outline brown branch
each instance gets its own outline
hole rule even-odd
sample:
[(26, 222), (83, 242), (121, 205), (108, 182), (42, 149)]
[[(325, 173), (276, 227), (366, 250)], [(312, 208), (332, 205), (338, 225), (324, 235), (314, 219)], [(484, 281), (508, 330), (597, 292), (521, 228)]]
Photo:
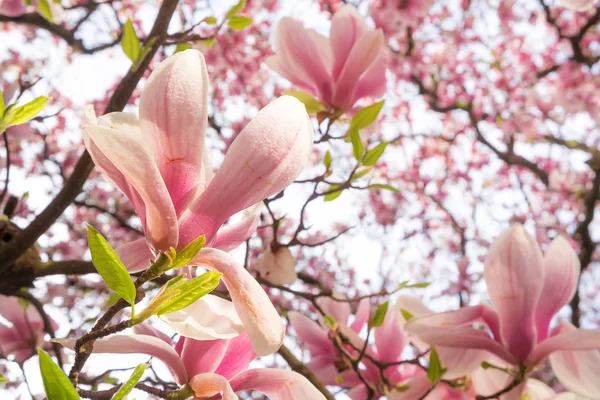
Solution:
[(288, 364), (292, 370), (300, 374), (305, 377), (324, 395), (327, 400), (334, 400), (335, 398), (329, 391), (323, 383), (319, 380), (315, 374), (306, 367), (304, 363), (297, 359), (288, 348), (283, 344), (278, 351), (278, 354), (282, 356)]

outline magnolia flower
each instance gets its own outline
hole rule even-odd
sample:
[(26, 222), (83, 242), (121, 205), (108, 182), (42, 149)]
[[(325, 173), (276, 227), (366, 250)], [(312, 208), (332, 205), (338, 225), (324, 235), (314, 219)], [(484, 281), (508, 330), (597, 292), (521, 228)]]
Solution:
[[(181, 385), (189, 384), (194, 393), (196, 399), (210, 399), (220, 394), (224, 400), (237, 400), (236, 391), (254, 390), (262, 393), (272, 400), (292, 400), (303, 399), (318, 400), (326, 398), (305, 378), (296, 372), (266, 368), (248, 369), (249, 365), (257, 356), (252, 349), (247, 335), (243, 334), (230, 339), (207, 340), (201, 341), (181, 336), (174, 349), (171, 345), (171, 338), (147, 324), (134, 326), (134, 334), (126, 335), (116, 335), (95, 341), (92, 353), (132, 354), (137, 353), (150, 355), (162, 361), (169, 369), (177, 383)], [(75, 340), (61, 339), (56, 341), (71, 349), (75, 348)]]
[(345, 111), (349, 109), (361, 98), (382, 96), (386, 87), (384, 55), (385, 45), (382, 30), (371, 31), (354, 6), (346, 5), (333, 16), (329, 39), (311, 29), (306, 29), (300, 22), (288, 17), (281, 19), (276, 30), (275, 55), (267, 59), (267, 65), (299, 88), (311, 94), (330, 106)]
[[(272, 354), (281, 345), (284, 334), (284, 326), (264, 290), (248, 272), (223, 250), (229, 251), (244, 241), (255, 231), (260, 211), (255, 205), (267, 197), (282, 190), (295, 179), (307, 162), (311, 150), (313, 131), (303, 104), (294, 98), (283, 96), (262, 109), (234, 140), (220, 168), (214, 175), (209, 155), (204, 143), (207, 123), (208, 80), (204, 58), (198, 50), (186, 50), (168, 58), (151, 74), (141, 95), (139, 117), (126, 113), (112, 113), (97, 118), (88, 107), (88, 123), (83, 126), (83, 140), (97, 167), (131, 200), (143, 224), (145, 237), (116, 249), (130, 272), (146, 269), (157, 252), (168, 251), (171, 247), (180, 250), (197, 237), (206, 235), (206, 246), (191, 263), (221, 272), (236, 309), (258, 355)], [(240, 222), (220, 228), (232, 215), (251, 208)]]
[[(27, 5), (24, 0), (0, 0), (0, 14), (9, 17), (18, 17), (35, 10), (36, 12), (45, 17), (38, 9), (38, 4), (37, 0), (32, 0), (32, 6)], [(64, 12), (60, 3), (52, 0), (48, 0), (48, 4), (53, 23), (58, 23), (62, 22), (63, 14)]]
[(13, 356), (15, 362), (21, 363), (30, 357), (35, 354), (37, 348), (43, 346), (45, 333), (43, 320), (37, 311), (31, 306), (25, 308), (16, 298), (4, 296), (0, 295), (0, 316), (9, 323), (7, 324), (0, 320), (0, 355), (4, 357)]
[(560, 5), (566, 8), (576, 11), (580, 11), (580, 12), (589, 10), (595, 7), (599, 0), (561, 0)]
[[(549, 329), (551, 319), (573, 296), (577, 288), (580, 266), (577, 256), (568, 242), (560, 236), (551, 242), (544, 258), (535, 239), (520, 225), (515, 225), (501, 235), (491, 247), (485, 265), (484, 276), (494, 308), (483, 305), (468, 307), (458, 310), (412, 319), (406, 326), (407, 331), (429, 344), (456, 348), (485, 350), (512, 366), (523, 366), (529, 370), (536, 366), (553, 353), (571, 356), (570, 365), (579, 369), (590, 368), (583, 366), (591, 360), (581, 358), (582, 350), (595, 350), (600, 348), (600, 330), (569, 329), (562, 325), (553, 330)], [(600, 396), (600, 391), (590, 385), (584, 385), (577, 373), (570, 373), (566, 382), (575, 391), (579, 390), (579, 384), (592, 389), (595, 398)], [(475, 323), (486, 324), (490, 334), (471, 326)], [(566, 378), (564, 373), (562, 377), (559, 370), (558, 379)]]
[(276, 285), (286, 285), (295, 282), (297, 278), (297, 274), (295, 270), (295, 261), (288, 247), (280, 247), (274, 252), (269, 244), (267, 248), (255, 264), (256, 269), (262, 278)]
[(418, 25), (427, 14), (434, 1), (432, 0), (377, 0), (370, 5), (369, 13), (373, 19), (377, 27), (382, 29), (386, 35), (392, 35), (399, 31), (399, 27), (410, 27)]

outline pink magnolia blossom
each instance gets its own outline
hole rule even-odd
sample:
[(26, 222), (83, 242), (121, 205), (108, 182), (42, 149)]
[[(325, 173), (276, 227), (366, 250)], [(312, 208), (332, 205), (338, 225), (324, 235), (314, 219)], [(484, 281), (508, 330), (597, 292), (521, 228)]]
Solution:
[(432, 0), (376, 0), (370, 5), (369, 13), (373, 19), (377, 27), (382, 29), (386, 35), (392, 35), (398, 32), (401, 27), (413, 27), (419, 24), (427, 14), (434, 1)]
[(276, 29), (275, 55), (267, 59), (267, 65), (287, 79), (295, 86), (311, 94), (329, 106), (345, 111), (350, 109), (360, 98), (382, 96), (386, 87), (385, 70), (385, 45), (382, 30), (370, 30), (354, 6), (346, 5), (333, 16), (329, 39), (311, 29), (307, 29), (298, 21), (288, 17), (282, 18)]
[[(9, 17), (19, 17), (31, 11), (37, 10), (38, 0), (32, 0), (32, 6), (27, 5), (24, 0), (0, 0), (0, 14)], [(60, 3), (50, 0), (48, 3), (53, 22), (58, 23), (62, 22), (64, 11)], [(40, 15), (45, 17), (41, 12)]]
[(286, 285), (295, 282), (297, 278), (297, 274), (295, 270), (295, 260), (288, 247), (280, 247), (274, 253), (270, 245), (268, 245), (267, 248), (262, 255), (257, 261), (254, 268), (259, 272), (260, 276), (275, 285)]
[(0, 355), (4, 357), (12, 356), (16, 362), (23, 362), (33, 355), (38, 347), (43, 347), (45, 333), (43, 320), (37, 311), (31, 306), (26, 308), (14, 297), (9, 297), (0, 295), (0, 316), (9, 323), (7, 324), (0, 320)]
[[(531, 370), (552, 354), (563, 354), (572, 357), (572, 365), (580, 366), (589, 361), (579, 358), (586, 351), (600, 349), (600, 330), (567, 329), (562, 325), (551, 331), (549, 327), (552, 317), (571, 299), (577, 287), (580, 268), (578, 257), (566, 239), (559, 237), (554, 239), (543, 256), (535, 239), (520, 225), (515, 225), (502, 234), (491, 247), (486, 261), (484, 276), (494, 308), (483, 305), (467, 307), (458, 310), (416, 318), (407, 324), (406, 330), (429, 344), (456, 348), (485, 350), (511, 365), (521, 365)], [(571, 372), (567, 380), (574, 390), (578, 389), (574, 384), (584, 377)], [(471, 326), (475, 323), (484, 323), (491, 334)], [(593, 388), (596, 397), (600, 396), (600, 392)]]
[(566, 8), (576, 11), (586, 11), (594, 8), (598, 1), (599, 0), (561, 0), (560, 5)]
[[(140, 99), (139, 120), (134, 114), (112, 113), (97, 118), (88, 110), (88, 123), (83, 126), (84, 142), (97, 167), (131, 200), (143, 224), (146, 237), (119, 247), (117, 251), (131, 272), (147, 269), (156, 253), (174, 248), (180, 250), (198, 236), (205, 235), (207, 244), (192, 264), (221, 272), (238, 313), (258, 354), (263, 355), (273, 353), (281, 344), (284, 334), (284, 326), (265, 292), (251, 275), (225, 252), (237, 247), (255, 231), (260, 212), (257, 204), (267, 197), (282, 190), (295, 179), (307, 162), (311, 150), (313, 130), (303, 105), (295, 98), (283, 96), (262, 109), (233, 142), (219, 170), (213, 175), (212, 165), (205, 143), (208, 103), (208, 80), (204, 58), (198, 50), (186, 50), (164, 60), (148, 79)], [(240, 222), (220, 228), (231, 216), (249, 208), (247, 214)]]
[[(230, 339), (205, 340), (201, 341), (181, 336), (175, 347), (171, 347), (171, 338), (147, 324), (142, 324), (134, 327), (135, 334), (125, 335), (116, 335), (95, 341), (93, 349), (93, 353), (132, 354), (137, 353), (146, 354), (159, 359), (167, 366), (176, 380), (180, 385), (189, 384), (194, 393), (196, 399), (212, 399), (220, 395), (223, 400), (238, 400), (235, 392), (253, 390), (263, 393), (271, 400), (322, 399), (326, 398), (305, 378), (296, 372), (266, 368), (248, 369), (249, 365), (257, 356), (253, 350), (247, 335), (243, 334)], [(62, 339), (57, 341), (69, 348), (73, 349), (75, 341)]]

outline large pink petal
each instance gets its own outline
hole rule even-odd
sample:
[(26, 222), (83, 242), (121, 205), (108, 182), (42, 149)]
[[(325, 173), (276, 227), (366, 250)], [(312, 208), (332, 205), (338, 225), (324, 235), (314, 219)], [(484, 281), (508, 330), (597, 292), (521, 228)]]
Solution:
[(244, 333), (228, 341), (228, 346), (221, 363), (215, 372), (216, 373), (230, 380), (242, 371), (246, 370), (252, 361), (258, 357), (252, 348), (252, 347), (247, 334)]
[(151, 265), (151, 261), (156, 258), (150, 249), (145, 238), (142, 238), (120, 246), (115, 249), (122, 262), (130, 273), (134, 273), (148, 269)]
[(452, 348), (440, 346), (436, 348), (441, 364), (446, 370), (443, 377), (448, 380), (453, 380), (471, 374), (472, 372), (480, 367), (482, 362), (489, 358), (489, 354), (485, 351), (479, 350)]
[(341, 73), (335, 84), (332, 103), (337, 107), (343, 110), (347, 110), (353, 106), (354, 102), (357, 85), (361, 76), (369, 69), (372, 64), (377, 63), (383, 50), (384, 42), (383, 32), (380, 30), (368, 32), (361, 36), (352, 49)]
[[(100, 339), (95, 341), (92, 352), (97, 353), (122, 354), (146, 354), (150, 356), (155, 357), (164, 362), (176, 379), (178, 383), (183, 384), (187, 383), (188, 376), (184, 364), (175, 350), (163, 340), (159, 338), (143, 334), (133, 334), (131, 335), (115, 335)], [(55, 341), (68, 348), (73, 350), (75, 345), (75, 340), (69, 339), (55, 339)]]
[(135, 325), (132, 329), (135, 334), (146, 335), (152, 336), (158, 338), (162, 340), (169, 345), (171, 345), (172, 341), (171, 337), (160, 331), (151, 325), (147, 322)]
[(598, 2), (598, 0), (561, 0), (560, 5), (564, 7), (572, 10), (581, 12), (589, 10), (593, 8)]
[(557, 328), (557, 334), (545, 340), (536, 346), (525, 362), (526, 365), (532, 367), (537, 365), (554, 352), (562, 351), (596, 350), (600, 349), (600, 329), (590, 330), (578, 329), (567, 323), (565, 323)]
[(542, 291), (544, 276), (544, 265), (541, 251), (535, 239), (521, 225), (514, 225), (502, 234), (494, 243), (489, 250), (485, 265), (484, 277), (487, 283), (489, 295), (499, 316), (502, 340), (512, 354), (520, 361), (524, 361), (531, 351), (536, 342), (535, 311)]
[(264, 290), (249, 272), (240, 265), (228, 254), (215, 249), (203, 249), (192, 263), (223, 273), (223, 280), (228, 289), (237, 312), (249, 336), (253, 348), (258, 355), (265, 356), (276, 352), (282, 344), (285, 333), (285, 327), (275, 308)]
[(545, 271), (544, 284), (536, 314), (537, 323), (538, 341), (544, 340), (548, 335), (549, 324), (553, 316), (566, 304), (570, 301), (577, 289), (580, 270), (580, 262), (577, 255), (567, 240), (561, 237), (557, 237), (550, 244), (544, 257)]
[(296, 400), (307, 399), (314, 400), (325, 399), (324, 395), (320, 392), (304, 377), (296, 372), (284, 370), (263, 368), (259, 369), (253, 369), (245, 371), (236, 376), (231, 382), (231, 386), (235, 391), (246, 390), (255, 390), (266, 395), (271, 400)]
[[(333, 300), (331, 297), (326, 296), (322, 297), (319, 297), (316, 301), (319, 306), (320, 306), (324, 313), (332, 317), (339, 324), (346, 325), (349, 319), (350, 314), (351, 310), (348, 302), (340, 302)], [(337, 296), (341, 296), (340, 294), (336, 294)]]
[[(111, 126), (87, 125), (82, 126), (84, 141), (95, 163), (133, 201), (145, 227), (146, 238), (155, 250), (164, 251), (177, 245), (178, 237), (177, 217), (167, 189), (154, 160), (148, 151), (144, 140), (135, 120), (126, 114), (122, 113), (115, 113), (103, 116), (97, 121), (102, 125)], [(140, 210), (140, 201), (136, 198), (136, 193), (144, 206), (144, 210)], [(130, 186), (132, 190), (126, 190), (125, 184)]]
[[(500, 370), (491, 368), (487, 369), (480, 368), (471, 375), (471, 380), (476, 393), (483, 396), (489, 396), (500, 391), (509, 386), (514, 378), (510, 375)], [(525, 388), (525, 384), (521, 384), (502, 396), (500, 400), (518, 400), (521, 394)], [(511, 367), (511, 365), (505, 364), (500, 360), (487, 360), (492, 364), (502, 368)]]
[(357, 333), (359, 333), (367, 322), (370, 316), (370, 309), (371, 311), (370, 303), (368, 298), (363, 298), (359, 303), (356, 311), (354, 320), (350, 326), (351, 329)]
[(197, 340), (181, 336), (180, 341), (184, 344), (178, 343), (178, 348), (181, 348), (180, 356), (183, 363), (185, 365), (188, 376), (193, 376), (205, 373), (214, 373), (223, 360), (225, 354), (229, 344), (230, 339), (204, 340)]
[(376, 61), (371, 64), (361, 76), (356, 86), (352, 102), (355, 103), (362, 98), (367, 97), (378, 98), (384, 95), (386, 91), (386, 64), (384, 51), (381, 51), (378, 55)]
[(143, 136), (153, 156), (163, 178), (176, 210), (178, 216), (195, 194), (198, 186), (203, 186), (202, 158), (207, 121), (208, 77), (203, 55), (197, 50), (186, 50), (169, 57), (154, 70), (147, 82), (140, 99), (140, 122)]
[(598, 378), (598, 372), (600, 369), (600, 351), (596, 350), (586, 351), (562, 351), (553, 353), (549, 358), (553, 370), (557, 378), (565, 387), (571, 391), (590, 398), (600, 398), (600, 381)]
[(307, 344), (310, 350), (313, 355), (333, 355), (333, 344), (329, 338), (327, 331), (320, 326), (319, 324), (307, 317), (295, 311), (289, 311), (288, 316), (291, 325), (295, 330), (299, 340)]
[(375, 328), (373, 332), (379, 360), (388, 363), (400, 361), (403, 350), (408, 343), (408, 339), (405, 333), (400, 329), (400, 325), (397, 320), (402, 317), (399, 310), (394, 307), (390, 307), (387, 311), (383, 324), (379, 327)]
[(267, 61), (268, 65), (295, 85), (315, 95), (323, 101), (328, 102), (332, 91), (330, 72), (324, 59), (314, 56), (324, 51), (322, 42), (315, 43), (314, 36), (299, 22), (291, 18), (283, 17), (276, 27), (275, 48), (276, 57)]
[(368, 27), (362, 17), (354, 5), (346, 5), (336, 12), (332, 19), (330, 34), (331, 49), (333, 53), (334, 60), (332, 74), (333, 81), (337, 80), (341, 72), (349, 58), (352, 48), (362, 35), (368, 31)]
[(232, 389), (228, 380), (220, 375), (212, 373), (206, 373), (204, 374), (196, 375), (190, 380), (189, 385), (192, 389), (196, 397), (194, 398), (203, 399), (209, 399), (220, 394), (222, 396), (222, 400), (240, 400)]
[(181, 233), (180, 246), (183, 246), (202, 234), (206, 234), (209, 244), (220, 226), (232, 215), (282, 190), (295, 179), (307, 163), (313, 143), (313, 129), (303, 104), (292, 96), (282, 96), (265, 107), (258, 114), (243, 130), (234, 141), (227, 153), (222, 165), (202, 195), (195, 201), (190, 210), (184, 213), (180, 221)]
[(396, 390), (391, 390), (388, 396), (389, 400), (408, 400), (421, 399), (424, 394), (431, 388), (432, 382), (428, 378), (426, 374), (420, 374), (410, 378), (399, 383), (399, 386), (404, 386), (408, 388), (402, 391)]
[(0, 15), (4, 15), (8, 17), (17, 17), (22, 15), (27, 12), (27, 7), (23, 0), (4, 0), (0, 2)]
[(252, 236), (256, 230), (260, 219), (261, 212), (263, 208), (263, 203), (261, 202), (241, 212), (241, 218), (238, 222), (230, 223), (219, 229), (211, 246), (212, 248), (216, 248), (223, 251), (228, 252), (236, 248)]

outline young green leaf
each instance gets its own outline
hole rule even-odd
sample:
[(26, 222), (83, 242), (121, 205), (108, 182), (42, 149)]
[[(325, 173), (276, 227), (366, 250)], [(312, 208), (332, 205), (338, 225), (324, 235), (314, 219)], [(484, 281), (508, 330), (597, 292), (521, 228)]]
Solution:
[(353, 153), (354, 157), (357, 161), (359, 161), (363, 155), (364, 149), (359, 133), (357, 129), (352, 129), (351, 127), (350, 132), (350, 136), (353, 149)]
[(413, 314), (412, 314), (408, 311), (402, 308), (401, 307), (400, 311), (406, 322), (414, 318)]
[(371, 327), (375, 328), (380, 327), (383, 323), (389, 306), (389, 302), (387, 301), (378, 306), (375, 311), (375, 312), (372, 317), (371, 322)]
[(182, 309), (192, 304), (197, 300), (215, 289), (219, 283), (222, 274), (213, 271), (209, 271), (200, 276), (178, 285), (175, 289), (181, 292), (177, 295), (169, 298), (160, 306), (156, 312), (156, 315), (162, 315), (171, 313)]
[(114, 250), (102, 235), (92, 226), (88, 224), (88, 240), (93, 264), (109, 288), (118, 294), (129, 303), (133, 306), (135, 304), (136, 290), (135, 286), (127, 270)]
[(331, 165), (332, 159), (331, 153), (328, 150), (324, 156), (323, 163), (327, 170), (328, 169), (329, 169)]
[(236, 15), (237, 14), (241, 12), (245, 8), (246, 4), (246, 0), (241, 0), (235, 5), (226, 13), (225, 18), (226, 19)]
[(206, 241), (204, 234), (191, 242), (180, 252), (176, 256), (171, 265), (171, 269), (181, 268), (189, 264), (192, 260), (200, 251), (204, 245)]
[(3, 93), (1, 89), (0, 92), (0, 120), (1, 120), (4, 113), (5, 107), (4, 99), (3, 97)]
[(325, 110), (325, 107), (315, 98), (309, 94), (305, 92), (301, 91), (287, 91), (282, 94), (292, 96), (296, 98), (302, 102), (305, 106), (308, 114), (315, 114)]
[(380, 101), (364, 108), (358, 111), (354, 116), (351, 121), (350, 125), (350, 129), (354, 129), (359, 130), (364, 128), (372, 124), (377, 118), (385, 102), (386, 101)]
[(369, 166), (375, 165), (384, 152), (386, 148), (389, 143), (388, 142), (384, 142), (369, 150), (367, 151), (363, 159), (363, 163), (364, 165)]
[(213, 25), (217, 23), (217, 19), (213, 16), (209, 16), (209, 17), (204, 18), (203, 22), (207, 23), (205, 24)]
[(2, 385), (8, 382), (9, 382), (8, 378), (7, 378), (2, 374), (0, 372), (0, 385)]
[(192, 45), (188, 43), (180, 43), (176, 46), (174, 54), (188, 49), (192, 49)]
[(438, 354), (435, 347), (431, 347), (431, 350), (429, 360), (429, 367), (427, 373), (428, 379), (434, 383), (439, 381), (444, 371), (443, 371)]
[(12, 109), (10, 105), (7, 109), (5, 114), (7, 118), (4, 122), (9, 126), (19, 125), (27, 122), (32, 119), (44, 109), (47, 103), (51, 98), (40, 96), (22, 106), (13, 108)]
[(46, 394), (47, 400), (76, 400), (80, 399), (78, 393), (62, 370), (56, 365), (48, 354), (43, 349), (38, 349), (39, 362), (44, 388)]
[(336, 199), (341, 195), (342, 191), (342, 189), (338, 190), (335, 189), (338, 189), (340, 185), (331, 185), (327, 190), (327, 192), (331, 192), (324, 196), (324, 201), (327, 202), (332, 201)]
[(396, 193), (400, 193), (400, 190), (397, 189), (390, 185), (384, 184), (372, 184), (367, 187), (371, 190), (380, 189), (388, 190)]
[(229, 28), (235, 31), (239, 31), (243, 29), (249, 25), (252, 24), (253, 20), (251, 18), (243, 16), (239, 16), (235, 15), (237, 16), (232, 16), (228, 21), (227, 23)]
[(130, 377), (120, 388), (114, 395), (111, 400), (122, 400), (126, 399), (127, 395), (131, 392), (143, 375), (145, 371), (149, 364), (139, 364), (134, 370)]
[(365, 167), (367, 168), (362, 168), (361, 170), (356, 172), (352, 177), (351, 180), (353, 181), (357, 180), (371, 172), (372, 168), (373, 167)]
[(141, 48), (140, 41), (136, 33), (133, 25), (131, 20), (128, 18), (123, 28), (123, 32), (121, 44), (123, 50), (127, 57), (133, 62), (137, 60), (141, 52)]
[(38, 0), (38, 9), (40, 14), (50, 22), (53, 22), (53, 19), (51, 11), (50, 6), (47, 0)]
[(324, 316), (324, 321), (330, 328), (335, 329), (335, 328), (337, 324), (335, 320), (331, 315), (328, 314)]

